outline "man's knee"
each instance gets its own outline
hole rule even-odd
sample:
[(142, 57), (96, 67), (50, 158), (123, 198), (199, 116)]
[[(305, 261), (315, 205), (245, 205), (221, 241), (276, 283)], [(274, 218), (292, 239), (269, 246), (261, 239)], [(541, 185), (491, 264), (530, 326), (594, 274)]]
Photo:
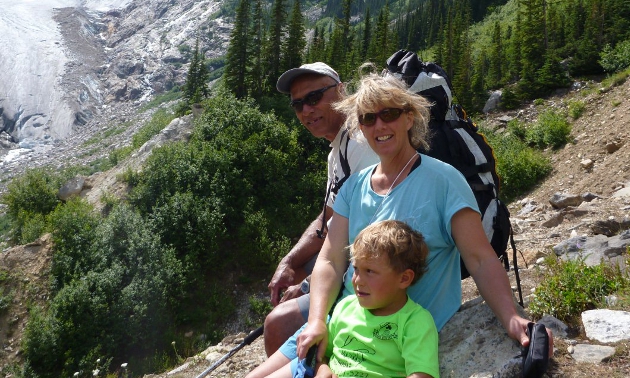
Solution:
[(301, 312), (296, 300), (290, 300), (275, 307), (267, 316), (265, 320), (264, 331), (265, 348), (268, 356), (272, 354), (296, 331), (306, 322)]

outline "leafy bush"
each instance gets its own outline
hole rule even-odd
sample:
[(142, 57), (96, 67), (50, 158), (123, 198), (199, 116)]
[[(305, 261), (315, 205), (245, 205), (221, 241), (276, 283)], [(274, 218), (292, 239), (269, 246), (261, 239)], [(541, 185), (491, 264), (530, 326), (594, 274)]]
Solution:
[(525, 123), (515, 118), (515, 119), (510, 120), (507, 124), (507, 130), (514, 136), (521, 140), (525, 140), (526, 133), (527, 127)]
[(583, 113), (585, 109), (585, 104), (583, 101), (577, 100), (573, 100), (568, 102), (568, 110), (569, 116), (570, 116), (574, 119), (578, 119)]
[(571, 127), (564, 115), (553, 110), (547, 110), (539, 115), (538, 121), (532, 126), (527, 129), (525, 138), (527, 142), (540, 148), (551, 147), (555, 149), (560, 147), (568, 142), (571, 130)]
[[(108, 218), (96, 224), (85, 213), (86, 207), (78, 200), (67, 206), (75, 210), (60, 209), (53, 214), (55, 227), (53, 234), (55, 242), (53, 275), (59, 287), (47, 311), (33, 310), (25, 337), (25, 358), (30, 369), (40, 377), (71, 376), (74, 371), (89, 370), (100, 355), (112, 358), (116, 367), (130, 359), (138, 360), (131, 366), (144, 366), (139, 361), (146, 359), (156, 351), (167, 350), (176, 325), (172, 321), (179, 299), (182, 295), (183, 270), (172, 249), (163, 246), (148, 223), (127, 206), (116, 206)], [(81, 227), (82, 220), (91, 223), (90, 227)], [(72, 220), (72, 214), (77, 214), (77, 221)], [(74, 232), (73, 240), (66, 239)]]
[(628, 287), (630, 282), (627, 276), (617, 267), (613, 267), (603, 262), (595, 266), (587, 266), (582, 258), (567, 261), (563, 261), (553, 255), (544, 260), (547, 268), (544, 272), (544, 278), (535, 291), (529, 306), (532, 315), (538, 318), (545, 314), (550, 314), (564, 321), (574, 321), (583, 311), (596, 308), (603, 303), (606, 296)]
[(57, 194), (62, 182), (62, 178), (48, 170), (42, 169), (32, 169), (25, 172), (22, 176), (15, 178), (8, 184), (7, 191), (1, 201), (8, 206), (7, 213), (13, 224), (12, 240), (16, 243), (20, 243), (34, 240), (33, 235), (44, 229), (43, 218), (53, 210), (59, 202)]
[(59, 206), (49, 215), (49, 221), (51, 226), (54, 249), (51, 271), (53, 282), (53, 288), (60, 289), (74, 280), (78, 279), (97, 266), (98, 262), (95, 256), (90, 252), (95, 241), (95, 231), (101, 220), (93, 211), (93, 207), (84, 200), (76, 198), (68, 201), (65, 205)]
[[(131, 202), (143, 213), (151, 216), (165, 244), (173, 245), (181, 258), (188, 260), (185, 266), (217, 269), (237, 261), (260, 271), (260, 267), (274, 263), (289, 244), (289, 237), (297, 236), (318, 211), (324, 180), (321, 174), (325, 171), (315, 164), (297, 142), (298, 133), (277, 120), (272, 114), (262, 114), (251, 100), (239, 100), (224, 92), (204, 103), (205, 111), (199, 118), (190, 144), (174, 143), (155, 150), (147, 162), (130, 197)], [(315, 175), (307, 172), (322, 172)]]
[(138, 132), (133, 136), (132, 143), (133, 148), (136, 149), (142, 146), (146, 142), (156, 135), (170, 123), (175, 117), (174, 113), (168, 110), (164, 109), (160, 109), (155, 112), (150, 120), (138, 130)]
[(550, 161), (539, 151), (532, 149), (524, 142), (514, 135), (509, 135), (503, 136), (487, 132), (485, 132), (497, 158), (497, 169), (501, 182), (501, 195), (506, 202), (508, 202), (531, 189), (535, 184), (545, 177), (551, 172), (552, 168)]
[(16, 239), (19, 243), (24, 244), (32, 242), (38, 239), (38, 238), (49, 230), (48, 224), (45, 215), (38, 213), (31, 213), (21, 212), (16, 223), (20, 225), (20, 233)]
[(599, 63), (607, 72), (614, 73), (630, 67), (630, 40), (626, 40), (617, 44), (614, 48), (608, 43), (600, 53), (600, 58)]

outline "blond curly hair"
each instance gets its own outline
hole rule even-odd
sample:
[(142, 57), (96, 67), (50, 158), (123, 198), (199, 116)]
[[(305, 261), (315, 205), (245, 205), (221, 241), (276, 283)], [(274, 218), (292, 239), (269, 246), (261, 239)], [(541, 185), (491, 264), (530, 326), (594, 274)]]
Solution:
[(372, 258), (377, 258), (381, 256), (388, 256), (391, 267), (397, 272), (402, 272), (410, 268), (414, 273), (414, 277), (411, 284), (417, 282), (427, 270), (427, 264), (426, 260), (429, 252), (426, 243), (422, 234), (412, 228), (404, 222), (396, 220), (384, 220), (368, 226), (359, 233), (352, 245), (348, 247), (351, 260), (368, 260)]

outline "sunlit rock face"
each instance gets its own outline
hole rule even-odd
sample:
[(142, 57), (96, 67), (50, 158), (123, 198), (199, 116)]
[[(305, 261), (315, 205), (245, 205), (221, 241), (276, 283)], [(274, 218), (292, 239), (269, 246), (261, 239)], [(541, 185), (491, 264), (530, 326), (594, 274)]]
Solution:
[[(75, 59), (64, 40), (59, 23), (54, 19), (60, 9), (84, 6), (87, 12), (97, 10), (106, 11), (112, 8), (125, 6), (129, 0), (90, 1), (72, 0), (0, 0), (0, 45), (2, 50), (0, 54), (0, 128), (23, 147), (28, 147), (36, 143), (46, 143), (56, 139), (63, 138), (73, 131), (71, 127), (85, 123), (85, 117), (94, 112), (94, 107), (98, 106), (98, 99), (88, 97), (85, 91), (68, 90), (64, 87), (63, 76), (68, 64)], [(88, 80), (75, 87), (83, 86), (88, 90), (91, 84)], [(85, 12), (86, 25), (89, 17)]]
[(177, 2), (160, 0), (0, 0), (0, 130), (1, 148), (5, 151), (19, 147), (29, 149), (53, 144), (84, 128), (107, 109), (111, 112), (117, 105), (145, 102), (154, 95), (167, 91), (185, 81), (186, 59), (179, 48), (181, 44), (193, 45), (196, 34), (201, 33), (201, 43), (209, 59), (225, 54), (231, 26), (211, 17), (219, 8), (222, 0), (182, 0)]

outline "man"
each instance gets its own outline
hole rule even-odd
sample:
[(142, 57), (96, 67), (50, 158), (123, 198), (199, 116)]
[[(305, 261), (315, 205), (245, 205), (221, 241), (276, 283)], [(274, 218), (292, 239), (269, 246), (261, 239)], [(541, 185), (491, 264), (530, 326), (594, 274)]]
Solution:
[[(291, 104), (299, 120), (315, 137), (324, 138), (331, 142), (331, 150), (328, 156), (328, 178), (324, 209), (314, 221), (308, 226), (295, 246), (280, 262), (268, 286), (271, 293), (271, 301), (275, 308), (266, 318), (264, 338), (267, 355), (271, 355), (306, 321), (309, 302), (308, 289), (308, 276), (312, 270), (318, 252), (323, 244), (326, 232), (326, 224), (332, 215), (332, 207), (336, 194), (348, 175), (374, 164), (378, 163), (378, 158), (361, 135), (350, 137), (345, 127), (345, 117), (332, 109), (331, 104), (339, 100), (344, 89), (338, 74), (328, 64), (316, 62), (286, 71), (278, 78), (277, 91), (291, 95)], [(298, 301), (288, 301), (296, 297)]]

